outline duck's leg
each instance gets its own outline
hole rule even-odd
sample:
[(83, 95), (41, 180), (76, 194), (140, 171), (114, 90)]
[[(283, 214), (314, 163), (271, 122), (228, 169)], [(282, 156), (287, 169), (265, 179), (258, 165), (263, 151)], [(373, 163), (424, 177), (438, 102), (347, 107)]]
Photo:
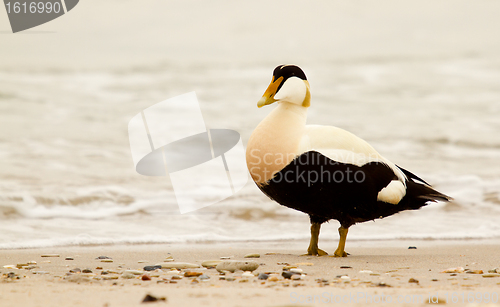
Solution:
[(310, 244), (308, 248), (306, 256), (307, 255), (316, 255), (320, 256), (329, 255), (326, 252), (318, 248), (319, 232), (320, 234), (321, 223), (313, 222), (311, 224), (311, 235)]
[(334, 257), (347, 257), (348, 254), (346, 253), (344, 249), (345, 249), (346, 238), (348, 233), (348, 228), (349, 227), (345, 228), (342, 226), (340, 226), (338, 230), (340, 235), (339, 244), (337, 249), (334, 254)]

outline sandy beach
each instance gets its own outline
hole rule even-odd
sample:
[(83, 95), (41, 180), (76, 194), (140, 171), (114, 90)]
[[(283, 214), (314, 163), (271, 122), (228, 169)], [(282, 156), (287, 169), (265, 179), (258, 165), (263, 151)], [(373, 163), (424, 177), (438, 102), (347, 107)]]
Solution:
[[(427, 305), (431, 303), (446, 303), (456, 306), (497, 301), (500, 290), (500, 274), (487, 272), (499, 267), (500, 245), (495, 241), (380, 241), (376, 242), (353, 242), (347, 247), (352, 256), (344, 258), (300, 256), (303, 251), (299, 246), (304, 244), (281, 242), (265, 246), (261, 243), (233, 244), (173, 245), (136, 245), (51, 248), (44, 249), (0, 250), (0, 265), (5, 266), (37, 262), (21, 269), (1, 268), (0, 302), (5, 306), (139, 306), (147, 294), (164, 299), (149, 304), (176, 306), (290, 306), (294, 305), (319, 306), (340, 303), (363, 305), (367, 303), (399, 303), (410, 306)], [(222, 275), (214, 268), (191, 268), (172, 273), (170, 269), (142, 270), (146, 266), (184, 262), (200, 265), (207, 260), (226, 261), (231, 260), (254, 261), (260, 265), (252, 275), (238, 271)], [(282, 276), (282, 272), (296, 267), (304, 272), (289, 280)], [(203, 277), (184, 277), (187, 272), (201, 272)], [(269, 272), (268, 280), (259, 279), (256, 275)], [(457, 273), (442, 273), (449, 268), (458, 268)], [(260, 258), (243, 258), (248, 254), (259, 254)], [(97, 258), (101, 256), (113, 258), (106, 263)], [(144, 274), (148, 274), (152, 280), (142, 280)], [(81, 273), (86, 269), (93, 273)]]

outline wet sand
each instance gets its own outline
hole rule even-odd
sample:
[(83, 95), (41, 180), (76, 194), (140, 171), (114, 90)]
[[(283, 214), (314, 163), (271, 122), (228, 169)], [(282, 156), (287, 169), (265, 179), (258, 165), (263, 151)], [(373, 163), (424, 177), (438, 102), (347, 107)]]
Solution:
[[(143, 245), (64, 247), (44, 249), (0, 250), (0, 266), (29, 264), (20, 269), (1, 268), (0, 300), (4, 306), (139, 306), (147, 294), (160, 298), (164, 297), (168, 306), (287, 306), (297, 304), (312, 306), (340, 303), (349, 303), (363, 305), (367, 303), (405, 303), (412, 306), (426, 305), (430, 302), (450, 303), (456, 306), (497, 300), (500, 293), (500, 274), (487, 272), (500, 267), (500, 245), (495, 241), (388, 241), (366, 242), (348, 242), (349, 257), (343, 258), (300, 256), (306, 243), (256, 243), (168, 245)], [(255, 261), (260, 265), (253, 273), (277, 273), (266, 280), (254, 276), (244, 277), (242, 270), (222, 275), (214, 268), (202, 268), (184, 269), (174, 274), (165, 268), (147, 272), (143, 270), (144, 266), (173, 263), (165, 262), (165, 258), (173, 258), (175, 262), (185, 262), (199, 265), (206, 260), (220, 260), (226, 256), (231, 260)], [(300, 268), (303, 273), (298, 280), (287, 279), (282, 276), (283, 270), (292, 267)], [(210, 278), (206, 280), (195, 277), (184, 277), (186, 271), (202, 273)], [(463, 267), (464, 273), (443, 273), (445, 269)], [(75, 268), (82, 270), (89, 268), (93, 273), (68, 273)], [(113, 262), (100, 262), (99, 256), (111, 257)], [(259, 253), (261, 258), (243, 258), (250, 253)], [(129, 269), (134, 271), (127, 279), (124, 272)], [(60, 257), (40, 257), (45, 254), (56, 254)], [(142, 280), (143, 274), (148, 274), (152, 280)], [(333, 245), (329, 243), (320, 247), (333, 249)], [(166, 304), (161, 300), (150, 304)], [(182, 276), (181, 280), (173, 278), (174, 275)], [(74, 260), (65, 260), (68, 256)]]

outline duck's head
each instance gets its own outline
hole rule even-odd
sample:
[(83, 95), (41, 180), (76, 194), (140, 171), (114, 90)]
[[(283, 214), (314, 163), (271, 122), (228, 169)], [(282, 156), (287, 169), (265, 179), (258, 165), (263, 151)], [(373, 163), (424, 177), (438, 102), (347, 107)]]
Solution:
[(305, 74), (299, 66), (291, 65), (281, 65), (275, 68), (271, 82), (263, 96), (258, 102), (257, 106), (260, 107), (271, 104), (277, 101), (280, 102), (287, 102), (299, 105), (305, 107), (310, 107), (310, 87)]

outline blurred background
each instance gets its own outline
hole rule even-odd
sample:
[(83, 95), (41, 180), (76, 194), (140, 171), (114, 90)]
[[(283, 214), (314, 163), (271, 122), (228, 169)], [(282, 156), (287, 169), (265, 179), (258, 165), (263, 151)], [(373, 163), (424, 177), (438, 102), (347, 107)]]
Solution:
[[(252, 130), (275, 106), (259, 109), (255, 106), (271, 79), (273, 69), (280, 64), (297, 64), (304, 70), (311, 84), (312, 100), (308, 120), (310, 124), (334, 125), (349, 130), (369, 142), (384, 156), (421, 177), (456, 200), (447, 204), (432, 204), (418, 211), (401, 213), (385, 219), (353, 226), (348, 237), (354, 241), (390, 239), (460, 239), (500, 237), (500, 37), (499, 1), (436, 1), (238, 1), (82, 0), (75, 8), (63, 16), (36, 28), (13, 34), (5, 10), (0, 9), (0, 248), (93, 244), (309, 240), (309, 221), (307, 215), (280, 206), (265, 197), (250, 180), (242, 191), (220, 203), (189, 214), (180, 215), (168, 177), (146, 177), (135, 173), (128, 141), (127, 126), (130, 119), (142, 110), (160, 101), (191, 91), (196, 91), (207, 127), (233, 129), (241, 133), (245, 147)], [(329, 250), (336, 246), (338, 222), (332, 220), (321, 232), (322, 248)]]

